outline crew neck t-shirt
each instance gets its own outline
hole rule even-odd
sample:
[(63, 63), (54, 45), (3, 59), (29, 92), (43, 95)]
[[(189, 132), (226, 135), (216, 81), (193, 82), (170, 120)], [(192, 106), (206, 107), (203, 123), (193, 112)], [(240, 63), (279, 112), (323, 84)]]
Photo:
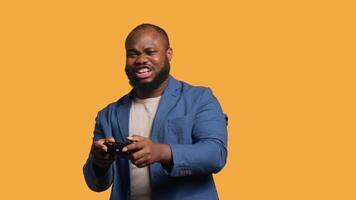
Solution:
[[(159, 97), (149, 98), (145, 99), (133, 98), (130, 110), (129, 127), (129, 135), (139, 135), (150, 139), (151, 133), (152, 125), (159, 103), (161, 96)], [(151, 191), (150, 190), (150, 176), (148, 167), (139, 168), (130, 162), (130, 164), (131, 200), (151, 200), (150, 195)]]

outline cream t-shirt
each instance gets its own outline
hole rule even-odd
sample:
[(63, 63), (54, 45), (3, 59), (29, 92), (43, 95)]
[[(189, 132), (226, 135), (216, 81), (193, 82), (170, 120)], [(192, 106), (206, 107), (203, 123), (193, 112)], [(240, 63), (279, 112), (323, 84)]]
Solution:
[[(130, 111), (129, 126), (129, 135), (139, 135), (148, 138), (150, 138), (151, 133), (152, 125), (158, 106), (161, 97), (156, 97), (152, 98), (143, 99), (133, 98)], [(150, 176), (148, 167), (140, 168), (136, 167), (135, 165), (130, 162), (131, 197), (131, 200), (150, 200)]]

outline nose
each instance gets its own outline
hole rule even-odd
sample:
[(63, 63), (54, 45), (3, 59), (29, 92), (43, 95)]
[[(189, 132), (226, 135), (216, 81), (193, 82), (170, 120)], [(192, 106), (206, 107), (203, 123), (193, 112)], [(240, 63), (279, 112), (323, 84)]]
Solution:
[(146, 64), (147, 62), (147, 57), (145, 55), (141, 54), (142, 55), (138, 55), (135, 61), (135, 64)]

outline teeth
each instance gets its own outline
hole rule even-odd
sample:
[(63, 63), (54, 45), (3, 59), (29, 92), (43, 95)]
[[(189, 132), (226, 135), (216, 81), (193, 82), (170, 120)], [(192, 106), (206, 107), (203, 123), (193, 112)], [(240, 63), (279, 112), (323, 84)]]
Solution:
[(143, 68), (137, 71), (140, 73), (144, 73), (149, 71), (149, 69), (147, 68)]

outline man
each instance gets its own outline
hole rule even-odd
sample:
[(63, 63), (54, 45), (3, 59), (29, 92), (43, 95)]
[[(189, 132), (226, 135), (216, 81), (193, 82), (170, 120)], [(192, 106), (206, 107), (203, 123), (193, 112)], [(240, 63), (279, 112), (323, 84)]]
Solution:
[[(94, 133), (93, 143), (89, 157), (83, 169), (86, 182), (90, 189), (98, 192), (107, 190), (112, 184), (111, 199), (156, 200), (173, 200), (194, 199), (201, 200), (218, 199), (217, 193), (212, 175), (222, 169), (226, 163), (227, 149), (227, 138), (226, 119), (218, 102), (209, 88), (192, 86), (184, 82), (178, 81), (169, 75), (172, 55), (168, 37), (165, 31), (159, 27), (151, 24), (141, 24), (131, 31), (125, 41), (126, 54), (127, 52), (125, 70), (130, 83), (133, 87), (132, 91), (114, 103), (110, 104), (98, 113)], [(132, 143), (123, 148), (122, 151), (128, 153), (130, 157), (116, 156), (108, 153), (106, 143), (131, 141)]]

